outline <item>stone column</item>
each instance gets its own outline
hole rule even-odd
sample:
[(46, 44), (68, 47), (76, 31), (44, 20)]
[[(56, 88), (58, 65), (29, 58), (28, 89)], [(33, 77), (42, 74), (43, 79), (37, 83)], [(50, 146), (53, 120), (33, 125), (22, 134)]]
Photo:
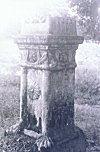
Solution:
[[(67, 143), (74, 140), (78, 137), (74, 124), (74, 100), (75, 78), (75, 69), (76, 65), (75, 58), (75, 54), (79, 44), (83, 43), (83, 37), (77, 36), (76, 28), (76, 24), (74, 20), (70, 18), (56, 17), (52, 17), (50, 18), (46, 18), (40, 22), (40, 18), (36, 23), (34, 20), (30, 23), (26, 22), (23, 27), (21, 35), (15, 40), (18, 45), (22, 55), (22, 61), (21, 65), (22, 69), (21, 94), (20, 99), (20, 119), (25, 122), (25, 118), (23, 116), (27, 117), (25, 113), (26, 112), (33, 116), (34, 120), (33, 123), (28, 121), (29, 125), (25, 127), (24, 133), (35, 138), (36, 138), (36, 142), (39, 150), (41, 150), (41, 146), (46, 148), (52, 145), (58, 145), (62, 144)], [(69, 148), (70, 152), (75, 148)], [(79, 149), (75, 150), (78, 152)], [(83, 152), (85, 150), (80, 150)], [(75, 143), (71, 145), (75, 145)]]

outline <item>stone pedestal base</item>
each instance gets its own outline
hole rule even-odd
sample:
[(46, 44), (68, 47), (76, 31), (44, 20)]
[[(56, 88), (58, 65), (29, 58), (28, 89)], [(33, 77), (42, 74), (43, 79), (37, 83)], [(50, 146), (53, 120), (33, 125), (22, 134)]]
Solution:
[[(17, 134), (13, 135), (9, 135), (3, 138), (0, 142), (0, 151), (11, 152), (38, 152), (38, 148), (35, 143), (37, 141), (34, 138), (26, 136), (27, 135), (20, 134)], [(67, 138), (63, 140), (58, 143), (55, 141), (52, 146), (51, 149), (49, 149), (41, 148), (40, 152), (86, 152), (86, 148), (87, 144), (86, 139), (82, 131), (83, 130), (80, 130), (77, 126), (75, 129), (75, 136), (71, 136), (70, 138)]]

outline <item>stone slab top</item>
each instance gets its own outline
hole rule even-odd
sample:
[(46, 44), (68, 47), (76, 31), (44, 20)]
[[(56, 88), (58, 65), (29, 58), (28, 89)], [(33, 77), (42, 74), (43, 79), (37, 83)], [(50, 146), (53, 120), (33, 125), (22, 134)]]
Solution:
[(74, 19), (70, 17), (54, 17), (46, 16), (48, 17), (42, 16), (38, 17), (29, 17), (24, 21), (22, 25), (21, 32), (22, 36), (24, 34), (46, 34), (61, 35), (66, 35), (70, 36), (73, 35), (77, 35), (76, 24), (76, 23), (75, 19)]

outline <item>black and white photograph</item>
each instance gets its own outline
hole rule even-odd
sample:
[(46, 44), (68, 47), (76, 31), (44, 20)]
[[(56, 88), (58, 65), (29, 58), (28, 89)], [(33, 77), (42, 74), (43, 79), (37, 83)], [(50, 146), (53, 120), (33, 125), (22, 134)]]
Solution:
[(0, 152), (100, 152), (100, 0), (0, 0)]

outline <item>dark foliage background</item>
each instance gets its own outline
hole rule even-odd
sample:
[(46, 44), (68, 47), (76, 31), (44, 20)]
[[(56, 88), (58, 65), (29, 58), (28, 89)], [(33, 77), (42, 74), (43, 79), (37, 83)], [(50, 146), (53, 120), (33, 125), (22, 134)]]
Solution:
[(71, 9), (73, 9), (73, 10), (76, 14), (76, 18), (78, 22), (79, 27), (82, 35), (84, 36), (86, 40), (89, 40), (100, 41), (100, 7), (99, 9), (100, 5), (100, 1), (98, 0), (72, 0), (70, 1), (69, 1)]

